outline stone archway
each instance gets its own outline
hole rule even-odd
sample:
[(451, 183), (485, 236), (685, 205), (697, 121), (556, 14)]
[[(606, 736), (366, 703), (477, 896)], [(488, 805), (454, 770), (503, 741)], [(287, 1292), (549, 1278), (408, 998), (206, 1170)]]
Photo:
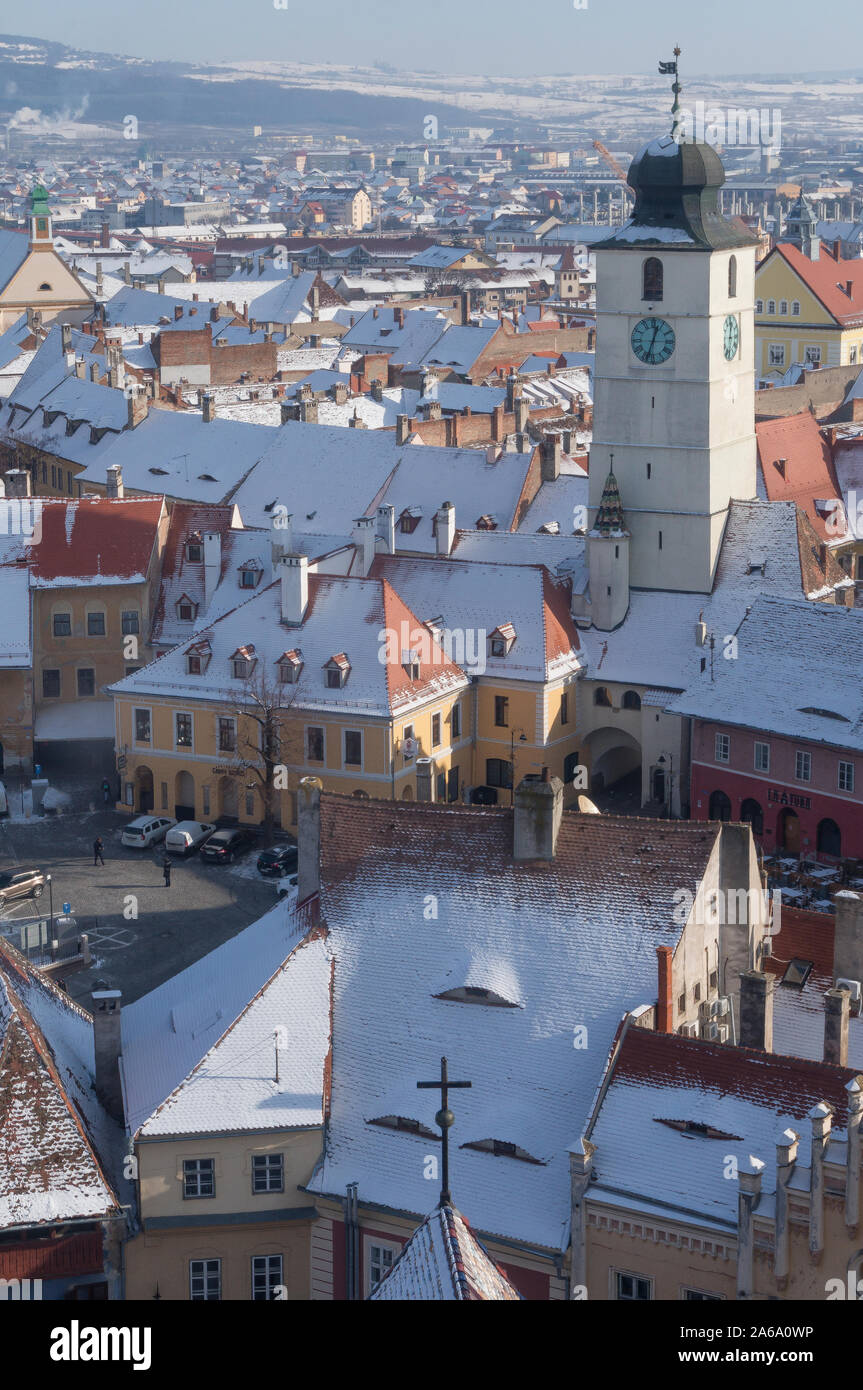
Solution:
[(154, 806), (154, 779), (152, 770), (147, 765), (139, 765), (136, 770), (135, 777), (134, 805), (136, 810), (145, 814), (153, 810)]
[(818, 852), (837, 858), (841, 857), (841, 830), (837, 823), (828, 817), (818, 823), (817, 829), (816, 848)]
[(759, 802), (753, 798), (745, 798), (741, 804), (740, 821), (750, 824), (753, 834), (759, 836), (763, 835), (763, 811)]
[(640, 785), (642, 758), (641, 746), (637, 739), (624, 730), (604, 725), (587, 735), (584, 741), (584, 761), (591, 767), (588, 794), (606, 792), (627, 779), (631, 781), (637, 772)]
[(730, 821), (732, 809), (730, 799), (724, 791), (717, 789), (710, 796), (708, 815), (708, 819), (712, 821)]
[(177, 821), (190, 820), (195, 819), (195, 786), (194, 779), (191, 773), (185, 770), (177, 773), (175, 780), (175, 798), (174, 815)]

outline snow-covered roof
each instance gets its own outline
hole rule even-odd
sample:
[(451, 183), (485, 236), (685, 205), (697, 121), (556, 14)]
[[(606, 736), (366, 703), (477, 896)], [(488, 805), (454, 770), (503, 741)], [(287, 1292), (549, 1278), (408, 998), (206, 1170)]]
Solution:
[(459, 1212), (448, 1204), (428, 1215), (414, 1233), (385, 1277), (370, 1294), (370, 1299), (378, 1301), (518, 1301), (520, 1296), (501, 1270), (496, 1266)]

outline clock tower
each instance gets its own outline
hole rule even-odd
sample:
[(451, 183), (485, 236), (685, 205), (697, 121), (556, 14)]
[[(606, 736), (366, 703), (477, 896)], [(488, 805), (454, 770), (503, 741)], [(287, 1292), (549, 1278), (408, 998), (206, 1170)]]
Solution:
[(754, 428), (754, 303), (755, 237), (720, 213), (717, 194), (725, 178), (721, 160), (710, 145), (686, 142), (679, 133), (676, 82), (673, 133), (653, 140), (634, 160), (627, 178), (637, 197), (632, 218), (596, 246), (597, 298), (594, 429), (590, 458), (589, 502), (593, 522), (609, 472), (616, 476), (630, 541), (630, 582), (633, 588), (710, 592), (731, 499), (756, 497), (756, 442)]

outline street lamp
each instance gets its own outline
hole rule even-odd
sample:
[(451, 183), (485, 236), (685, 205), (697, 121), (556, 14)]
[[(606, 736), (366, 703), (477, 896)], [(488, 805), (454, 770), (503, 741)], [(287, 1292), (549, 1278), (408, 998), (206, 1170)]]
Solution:
[(511, 774), (510, 797), (510, 806), (514, 804), (515, 764), (515, 735), (518, 731), (520, 735), (519, 742), (527, 742), (526, 735), (523, 730), (513, 728), (511, 732)]
[[(664, 799), (668, 818), (671, 818), (672, 808), (673, 784), (673, 759), (671, 753), (662, 753), (657, 760), (657, 765), (663, 769), (664, 779)], [(665, 772), (667, 764), (667, 774)]]
[(53, 890), (52, 875), (48, 874), (46, 877), (46, 881), (49, 889), (49, 907), (51, 923), (51, 936), (53, 940), (54, 925), (53, 902)]

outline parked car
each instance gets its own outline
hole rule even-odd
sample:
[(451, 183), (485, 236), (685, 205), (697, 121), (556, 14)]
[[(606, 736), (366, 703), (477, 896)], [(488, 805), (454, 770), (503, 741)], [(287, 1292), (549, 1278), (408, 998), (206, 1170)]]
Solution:
[(236, 856), (251, 846), (256, 840), (254, 832), (248, 826), (239, 826), (231, 828), (217, 829), (202, 846), (201, 855), (206, 861), (228, 863), (233, 862)]
[(146, 848), (165, 839), (167, 831), (177, 823), (171, 818), (146, 815), (135, 818), (127, 824), (121, 836), (121, 842), (125, 847)]
[(216, 829), (216, 825), (191, 821), (182, 821), (173, 826), (167, 833), (165, 837), (165, 848), (167, 852), (188, 855), (206, 842)]
[(298, 863), (298, 848), (295, 842), (285, 845), (272, 847), (263, 851), (259, 856), (257, 862), (257, 870), (266, 877), (279, 877), (296, 872)]
[(295, 894), (297, 889), (298, 879), (298, 875), (294, 873), (285, 876), (279, 879), (276, 884), (277, 899), (281, 900)]
[(31, 897), (36, 898), (40, 897), (44, 891), (45, 877), (42, 871), (37, 869), (18, 869), (0, 873), (0, 904), (19, 899)]

